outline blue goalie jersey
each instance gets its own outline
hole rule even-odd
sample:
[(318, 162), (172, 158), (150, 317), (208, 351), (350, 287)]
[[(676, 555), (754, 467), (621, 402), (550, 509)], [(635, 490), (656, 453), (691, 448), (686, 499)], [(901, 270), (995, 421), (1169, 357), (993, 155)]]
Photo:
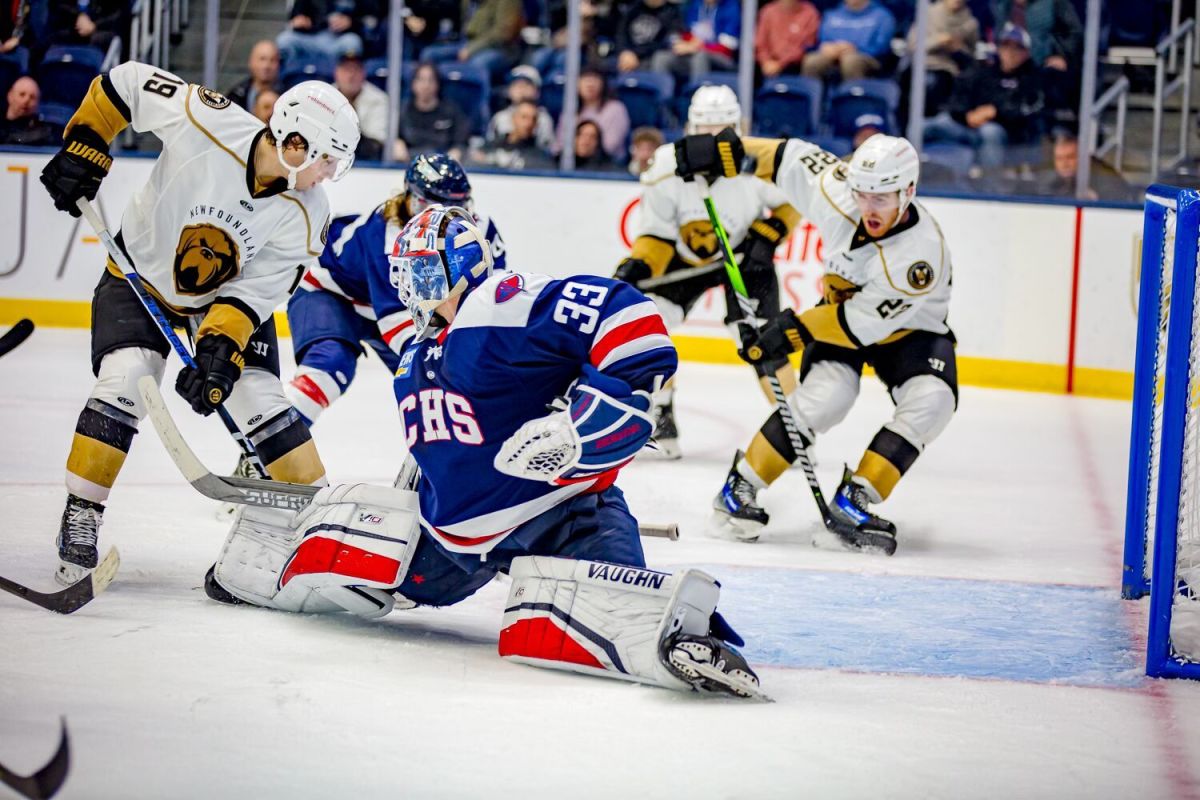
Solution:
[[(399, 353), (407, 343), (412, 334), (411, 318), (390, 282), (390, 265), (388, 259), (394, 242), (402, 227), (384, 218), (382, 205), (366, 214), (337, 217), (330, 223), (329, 242), (317, 263), (306, 272), (297, 291), (328, 291), (348, 299), (360, 316), (376, 322), (380, 336), (392, 351)], [(491, 246), (496, 269), (505, 270), (506, 258), (505, 247), (493, 221), (475, 214), (479, 227)]]
[(437, 337), (410, 344), (403, 354), (394, 385), (408, 446), (423, 473), (418, 489), (423, 525), (448, 551), (486, 554), (517, 527), (573, 496), (606, 489), (616, 476), (612, 473), (565, 485), (517, 478), (497, 471), (492, 464), (504, 441), (526, 422), (547, 415), (550, 402), (565, 394), (587, 363), (639, 390), (652, 391), (675, 372), (678, 357), (655, 304), (631, 285), (605, 277), (579, 276), (558, 280), (542, 275), (499, 273), (491, 276), (463, 300), (450, 326)]

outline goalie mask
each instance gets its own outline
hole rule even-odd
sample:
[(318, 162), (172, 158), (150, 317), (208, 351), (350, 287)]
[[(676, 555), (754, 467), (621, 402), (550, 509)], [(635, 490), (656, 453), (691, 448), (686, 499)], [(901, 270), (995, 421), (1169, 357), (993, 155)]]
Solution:
[(461, 208), (432, 205), (408, 222), (395, 240), (389, 261), (391, 265), (391, 281), (413, 318), (416, 342), (445, 327), (445, 323), (435, 311), (442, 303), (464, 294), (484, 281), (492, 273), (493, 263), (490, 247), (469, 212)]

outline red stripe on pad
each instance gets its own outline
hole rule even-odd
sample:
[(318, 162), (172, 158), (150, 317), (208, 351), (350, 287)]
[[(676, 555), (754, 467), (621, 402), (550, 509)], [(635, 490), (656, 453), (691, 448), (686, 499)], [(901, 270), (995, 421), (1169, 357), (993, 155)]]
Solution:
[(399, 571), (399, 561), (321, 536), (314, 536), (307, 539), (298, 547), (280, 580), (280, 589), (297, 576), (308, 574), (320, 574), (331, 573), (361, 580), (388, 584), (393, 582)]
[(518, 656), (578, 664), (603, 670), (608, 668), (547, 617), (520, 620), (500, 632), (498, 646), (500, 656)]
[(303, 281), (318, 288), (324, 288), (317, 278), (313, 274), (309, 272), (305, 272), (303, 277)]
[(591, 350), (590, 359), (593, 366), (601, 364), (611, 351), (640, 337), (658, 334), (667, 335), (662, 318), (657, 314), (652, 314), (615, 327), (594, 344)]
[(293, 378), (291, 384), (303, 394), (323, 408), (329, 407), (329, 400), (321, 388), (307, 375), (300, 375)]

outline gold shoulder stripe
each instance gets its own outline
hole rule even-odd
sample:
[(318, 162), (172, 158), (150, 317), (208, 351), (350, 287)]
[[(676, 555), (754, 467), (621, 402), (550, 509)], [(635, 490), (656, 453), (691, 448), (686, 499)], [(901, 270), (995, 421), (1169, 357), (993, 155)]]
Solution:
[(859, 223), (843, 211), (841, 207), (837, 205), (827, 192), (825, 185), (825, 179), (834, 171), (830, 170), (826, 170), (818, 177), (818, 184), (824, 197), (831, 207), (847, 221), (853, 226), (857, 228)]
[(921, 297), (930, 293), (938, 284), (941, 278), (940, 272), (936, 277), (935, 281), (925, 290), (913, 292), (902, 288), (896, 285), (891, 276), (887, 261), (884, 252), (884, 247), (877, 242), (873, 242), (879, 251), (878, 253), (886, 279), (893, 290), (909, 297)]
[(196, 84), (189, 84), (188, 88), (188, 92), (184, 102), (185, 111), (190, 122), (206, 136), (219, 148), (229, 155), (242, 167), (246, 168), (246, 162), (232, 150), (224, 144), (206, 128), (198, 122), (192, 113), (190, 102), (193, 93), (196, 87)]
[(312, 240), (312, 231), (310, 219), (307, 210), (302, 202), (297, 198), (285, 193), (279, 196), (294, 203), (300, 208), (306, 227), (306, 232), (305, 245), (307, 254), (314, 257), (319, 257), (322, 253), (313, 251), (307, 247)]

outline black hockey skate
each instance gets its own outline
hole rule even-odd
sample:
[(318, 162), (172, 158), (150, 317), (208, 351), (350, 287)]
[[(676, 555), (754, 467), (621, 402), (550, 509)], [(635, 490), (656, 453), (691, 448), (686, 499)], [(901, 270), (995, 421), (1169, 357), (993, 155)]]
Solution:
[(871, 500), (865, 487), (853, 481), (851, 472), (847, 466), (844, 470), (843, 480), (829, 508), (832, 524), (831, 529), (846, 549), (892, 555), (896, 548), (896, 529), (893, 523), (870, 512), (868, 506)]
[(67, 503), (61, 520), (59, 533), (56, 540), (60, 562), (55, 576), (60, 585), (68, 586), (80, 581), (87, 570), (94, 569), (98, 562), (98, 533), (103, 517), (104, 506), (68, 493)]
[(740, 697), (770, 700), (760, 689), (757, 676), (734, 646), (712, 635), (702, 635), (677, 633), (665, 638), (660, 646), (660, 655), (664, 664), (672, 674), (702, 692), (731, 694)]
[[(257, 478), (261, 477), (246, 454), (242, 452), (233, 471), (232, 475), (241, 478)], [(230, 522), (239, 510), (239, 504), (225, 502), (220, 504), (215, 515), (218, 520), (224, 522)]]
[(681, 458), (681, 451), (678, 439), (678, 433), (675, 421), (672, 401), (665, 405), (654, 407), (655, 426), (652, 436), (653, 447), (658, 453), (658, 458), (666, 460), (677, 460)]
[(740, 541), (752, 542), (757, 540), (762, 529), (769, 521), (769, 515), (757, 502), (757, 487), (738, 473), (737, 465), (745, 453), (739, 450), (735, 455), (724, 485), (713, 501), (713, 526), (721, 533)]
[(215, 564), (209, 568), (204, 579), (204, 590), (206, 595), (211, 599), (224, 604), (235, 605), (247, 604), (244, 601), (236, 597), (223, 588), (217, 581), (215, 577)]

